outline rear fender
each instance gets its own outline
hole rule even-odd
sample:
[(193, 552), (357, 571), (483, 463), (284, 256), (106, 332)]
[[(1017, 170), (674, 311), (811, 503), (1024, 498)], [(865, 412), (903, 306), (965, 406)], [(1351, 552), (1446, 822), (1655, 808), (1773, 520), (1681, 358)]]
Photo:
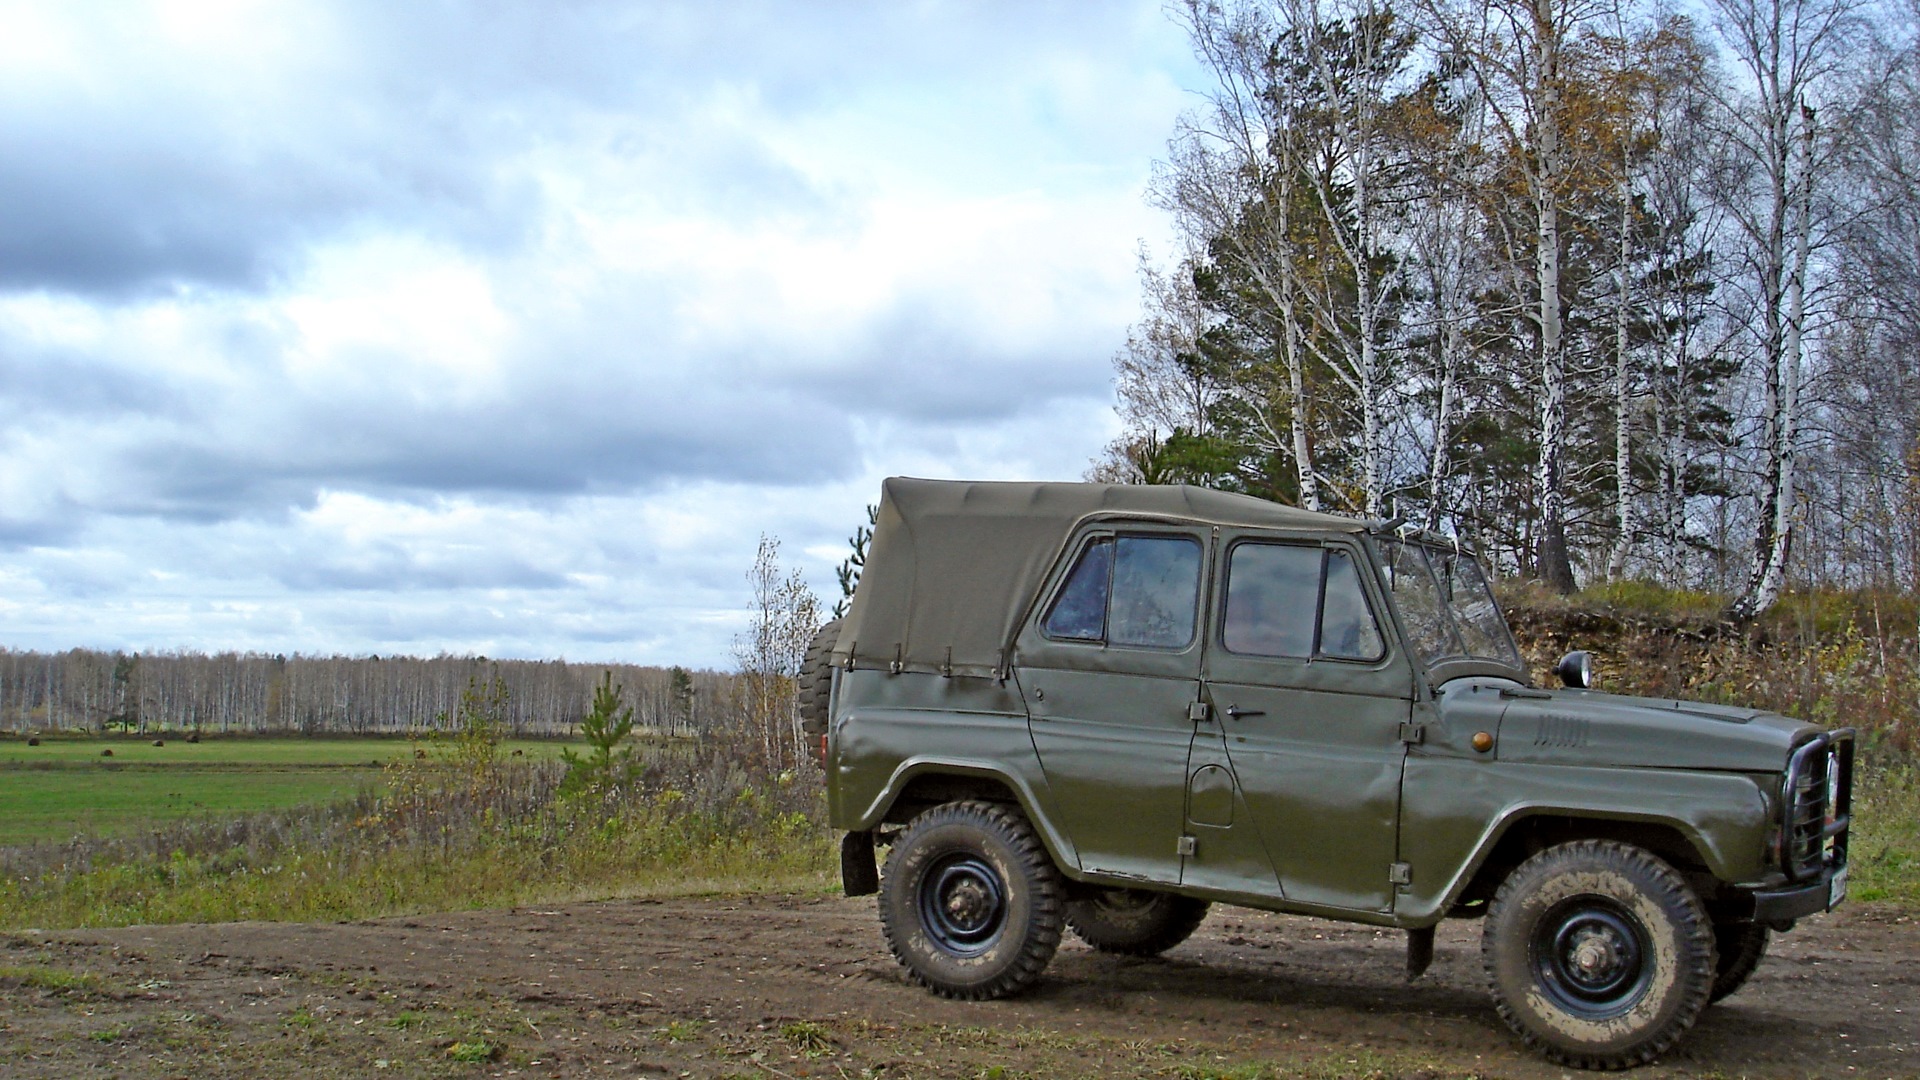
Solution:
[(1027, 779), (1002, 767), (999, 763), (979, 760), (917, 757), (902, 762), (876, 797), (842, 827), (852, 830), (870, 830), (885, 824), (903, 824), (931, 805), (966, 798), (1015, 802), (1038, 834), (1056, 865), (1066, 872), (1078, 869), (1077, 853), (1071, 842), (1040, 809), (1042, 802)]

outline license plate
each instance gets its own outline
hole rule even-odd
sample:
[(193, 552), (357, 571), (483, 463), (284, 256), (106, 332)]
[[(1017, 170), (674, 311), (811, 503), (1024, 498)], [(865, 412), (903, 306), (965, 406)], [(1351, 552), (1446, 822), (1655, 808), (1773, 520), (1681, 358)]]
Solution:
[(1828, 906), (1829, 911), (1843, 901), (1847, 893), (1848, 867), (1843, 865), (1831, 878)]

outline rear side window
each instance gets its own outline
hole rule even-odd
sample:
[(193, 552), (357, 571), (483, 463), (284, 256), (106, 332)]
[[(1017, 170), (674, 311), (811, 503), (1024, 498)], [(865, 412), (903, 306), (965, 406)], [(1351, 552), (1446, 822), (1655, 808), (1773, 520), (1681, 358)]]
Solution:
[(1085, 547), (1042, 625), (1047, 637), (1133, 647), (1182, 648), (1192, 642), (1197, 611), (1201, 548), (1195, 540), (1183, 537), (1123, 536), (1095, 539)]
[(1314, 546), (1243, 542), (1233, 548), (1230, 558), (1221, 643), (1231, 652), (1260, 656), (1374, 661), (1384, 655), (1383, 640), (1362, 588), (1357, 568), (1348, 552)]

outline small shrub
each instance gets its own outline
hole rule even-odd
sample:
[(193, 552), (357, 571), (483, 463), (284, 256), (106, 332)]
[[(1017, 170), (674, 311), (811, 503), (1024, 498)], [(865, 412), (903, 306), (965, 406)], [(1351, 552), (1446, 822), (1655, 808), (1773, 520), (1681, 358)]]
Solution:
[(496, 1060), (501, 1052), (501, 1048), (495, 1044), (482, 1040), (456, 1042), (447, 1048), (446, 1056), (455, 1061), (465, 1063), (484, 1063)]
[(656, 1039), (669, 1043), (680, 1043), (693, 1039), (698, 1033), (701, 1022), (686, 1020), (672, 1020), (664, 1027), (655, 1032)]
[(832, 1048), (832, 1040), (829, 1031), (824, 1025), (811, 1021), (797, 1020), (783, 1024), (779, 1030), (781, 1036), (791, 1045), (808, 1056), (815, 1056), (825, 1053)]

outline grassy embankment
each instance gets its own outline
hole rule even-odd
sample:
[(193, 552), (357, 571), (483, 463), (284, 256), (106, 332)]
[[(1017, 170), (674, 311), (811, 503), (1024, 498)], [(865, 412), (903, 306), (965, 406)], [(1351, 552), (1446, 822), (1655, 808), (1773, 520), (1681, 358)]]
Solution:
[[(561, 797), (562, 765), (520, 758), (488, 764), (440, 751), (426, 762), (407, 754), (381, 768), (379, 785), (320, 809), (266, 811), (223, 821), (200, 816), (121, 837), (0, 849), (0, 929), (249, 918), (331, 919), (637, 893), (830, 887), (833, 844), (821, 821), (820, 777), (810, 766), (779, 774), (755, 762), (753, 736), (740, 732), (646, 753), (636, 780), (583, 796)], [(1913, 599), (1829, 596), (1790, 599), (1763, 624), (1742, 630), (1718, 622), (1716, 599), (1617, 585), (1565, 600), (1522, 589), (1509, 596), (1517, 632), (1540, 679), (1563, 650), (1577, 646), (1597, 653), (1604, 689), (1765, 707), (1862, 731), (1861, 773), (1855, 811), (1853, 893), (1855, 900), (1920, 908), (1920, 664)]]
[[(422, 759), (403, 741), (389, 742), (383, 765), (373, 769), (365, 740), (205, 740), (200, 745), (227, 764), (208, 764), (194, 776), (178, 766), (149, 765), (144, 779), (170, 791), (189, 786), (206, 803), (247, 776), (286, 772), (364, 774), (327, 802), (240, 814), (196, 813), (121, 833), (0, 847), (0, 929), (248, 919), (323, 920), (423, 910), (448, 910), (627, 893), (824, 887), (831, 848), (820, 819), (818, 774), (769, 776), (745, 755), (723, 755), (715, 745), (655, 745), (638, 748), (633, 781), (562, 796), (558, 744), (434, 742)], [(53, 802), (85, 799), (87, 789), (136, 775), (135, 768), (101, 769), (80, 745), (48, 744), (30, 749), (77, 756), (63, 764), (0, 766), (0, 777), (57, 777), (28, 809), (45, 813)], [(297, 785), (288, 783), (273, 796), (293, 802)], [(233, 769), (232, 785), (220, 781), (220, 768)]]

